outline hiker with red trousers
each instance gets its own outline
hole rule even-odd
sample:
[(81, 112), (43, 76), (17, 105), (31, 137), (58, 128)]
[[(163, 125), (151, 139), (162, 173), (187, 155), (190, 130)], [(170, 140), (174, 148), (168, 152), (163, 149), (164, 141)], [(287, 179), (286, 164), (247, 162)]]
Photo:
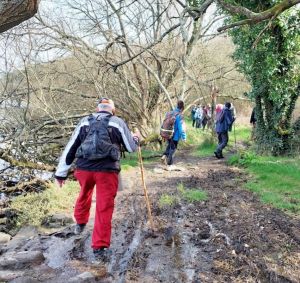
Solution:
[(139, 138), (138, 134), (132, 134), (123, 120), (115, 115), (115, 108), (114, 103), (111, 99), (103, 98), (99, 102), (97, 112), (80, 120), (63, 152), (56, 170), (55, 177), (60, 187), (62, 187), (67, 177), (71, 165), (76, 157), (76, 169), (74, 175), (80, 184), (80, 192), (75, 205), (74, 214), (76, 222), (74, 233), (79, 234), (83, 231), (89, 220), (93, 191), (96, 185), (96, 207), (94, 225), (92, 236), (92, 248), (96, 259), (107, 262), (111, 253), (109, 249), (111, 238), (111, 224), (114, 207), (114, 200), (116, 196), (118, 187), (118, 175), (120, 171), (120, 157), (121, 147), (128, 152), (132, 152), (136, 151)]
[(231, 108), (231, 103), (227, 102), (226, 104), (225, 102), (224, 108), (222, 105), (218, 104), (216, 107), (216, 132), (218, 136), (218, 145), (216, 150), (214, 153), (215, 155), (218, 159), (223, 158), (222, 150), (227, 146), (228, 140), (228, 131), (230, 131), (233, 122), (234, 122), (230, 108)]
[(180, 100), (177, 102), (177, 106), (173, 111), (173, 113), (176, 117), (174, 125), (174, 130), (173, 134), (171, 138), (167, 140), (167, 147), (162, 157), (162, 162), (166, 163), (168, 165), (172, 165), (173, 163), (173, 157), (178, 145), (178, 144), (181, 139), (186, 142), (186, 133), (185, 126), (183, 118), (182, 113), (184, 109), (184, 102)]

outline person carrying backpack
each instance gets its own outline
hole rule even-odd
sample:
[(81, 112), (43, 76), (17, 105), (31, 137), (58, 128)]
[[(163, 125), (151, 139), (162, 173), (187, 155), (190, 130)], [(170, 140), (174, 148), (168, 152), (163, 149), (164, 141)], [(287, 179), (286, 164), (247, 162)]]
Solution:
[(94, 226), (92, 236), (92, 248), (96, 259), (101, 260), (105, 262), (109, 260), (110, 252), (109, 248), (111, 239), (111, 223), (114, 206), (114, 200), (117, 193), (118, 185), (118, 175), (120, 171), (120, 150), (122, 146), (128, 152), (136, 151), (139, 138), (138, 134), (131, 134), (125, 122), (120, 118), (114, 115), (115, 111), (114, 103), (111, 99), (103, 98), (99, 101), (97, 112), (80, 120), (63, 152), (56, 170), (55, 177), (61, 188), (67, 178), (68, 171), (76, 157), (76, 169), (74, 175), (80, 184), (81, 189), (75, 205), (74, 214), (76, 222), (74, 233), (79, 235), (83, 230), (88, 222), (91, 205), (94, 186), (96, 186), (96, 208)]
[[(172, 112), (172, 114), (175, 119), (173, 127), (173, 132), (169, 139), (167, 139), (167, 147), (162, 157), (162, 162), (166, 163), (168, 165), (172, 165), (173, 163), (173, 156), (177, 148), (178, 144), (180, 140), (186, 141), (186, 134), (184, 121), (182, 115), (182, 113), (184, 109), (184, 102), (180, 100), (179, 100), (177, 104), (177, 107), (170, 113), (166, 113), (166, 119)], [(163, 138), (165, 137), (162, 133), (165, 129), (161, 129), (161, 130), (161, 134)]]
[(218, 136), (218, 145), (216, 150), (214, 153), (215, 155), (218, 159), (223, 158), (222, 150), (225, 148), (228, 142), (228, 132), (230, 129), (234, 120), (233, 121), (232, 113), (230, 109), (232, 104), (228, 102), (224, 105), (223, 109), (218, 105), (217, 104), (216, 111), (216, 132)]

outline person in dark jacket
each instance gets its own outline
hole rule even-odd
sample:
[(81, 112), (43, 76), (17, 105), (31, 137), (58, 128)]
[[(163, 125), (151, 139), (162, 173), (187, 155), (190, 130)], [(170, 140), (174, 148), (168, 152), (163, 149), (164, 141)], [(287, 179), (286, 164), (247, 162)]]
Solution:
[(165, 162), (168, 166), (173, 164), (173, 157), (178, 145), (178, 144), (181, 139), (186, 142), (186, 133), (185, 124), (182, 116), (182, 112), (184, 109), (184, 102), (180, 100), (179, 100), (177, 104), (177, 107), (173, 110), (176, 114), (176, 118), (174, 126), (174, 133), (171, 139), (167, 141), (167, 147), (161, 159), (164, 164)]
[(250, 120), (250, 124), (252, 124), (251, 139), (252, 140), (256, 139), (255, 138), (255, 134), (256, 124), (257, 120), (255, 112), (255, 107), (254, 107), (251, 114)]
[[(111, 237), (111, 223), (114, 206), (114, 200), (117, 192), (118, 184), (118, 175), (120, 171), (120, 164), (119, 160), (114, 160), (110, 157), (106, 157), (98, 160), (90, 160), (84, 157), (78, 157), (76, 161), (76, 169), (74, 175), (80, 184), (81, 189), (75, 205), (74, 214), (76, 222), (74, 233), (79, 234), (83, 231), (89, 219), (89, 215), (92, 201), (93, 190), (96, 185), (96, 208), (94, 226), (92, 237), (92, 246), (95, 258), (105, 261), (109, 260), (110, 251), (109, 249)], [(108, 133), (111, 143), (115, 145), (120, 149), (121, 145), (127, 152), (132, 152), (136, 150), (139, 137), (138, 134), (132, 135), (124, 121), (120, 118), (114, 115), (115, 111), (115, 107), (113, 101), (103, 97), (99, 102), (97, 110), (99, 112), (91, 114), (98, 120), (109, 118), (107, 126)], [(78, 124), (73, 133), (60, 158), (55, 175), (55, 178), (61, 188), (67, 178), (68, 171), (76, 157), (78, 150), (88, 134), (89, 130), (89, 121), (90, 117), (84, 117)]]
[(218, 145), (216, 151), (214, 152), (216, 157), (219, 159), (224, 157), (223, 156), (222, 151), (226, 146), (228, 142), (228, 132), (233, 122), (233, 120), (232, 113), (230, 109), (231, 107), (231, 103), (227, 102), (224, 106), (222, 110), (216, 113), (217, 120), (216, 121), (216, 132), (218, 136)]
[(193, 127), (195, 127), (196, 117), (196, 113), (197, 107), (195, 104), (192, 108), (191, 112), (192, 126)]

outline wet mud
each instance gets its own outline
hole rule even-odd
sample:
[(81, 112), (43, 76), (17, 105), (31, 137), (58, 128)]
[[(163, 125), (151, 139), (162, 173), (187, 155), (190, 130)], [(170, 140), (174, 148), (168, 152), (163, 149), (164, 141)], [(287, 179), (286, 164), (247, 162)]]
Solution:
[[(261, 203), (255, 195), (242, 187), (249, 177), (239, 169), (227, 166), (225, 161), (212, 158), (197, 159), (182, 151), (176, 157), (178, 170), (167, 171), (158, 161), (146, 167), (146, 181), (152, 206), (152, 211), (155, 223), (155, 231), (151, 231), (147, 218), (147, 213), (139, 170), (135, 169), (123, 173), (123, 190), (118, 193), (113, 220), (112, 255), (110, 262), (106, 264), (95, 261), (90, 245), (93, 218), (86, 229), (80, 236), (73, 234), (72, 226), (51, 234), (36, 235), (27, 240), (26, 244), (2, 249), (2, 254), (14, 250), (38, 250), (42, 251), (45, 258), (44, 263), (28, 267), (22, 277), (31, 279), (29, 282), (173, 282), (300, 282), (300, 220)], [(200, 189), (208, 193), (207, 200), (199, 202), (190, 202), (181, 197), (178, 188), (179, 183), (187, 189)], [(161, 207), (159, 200), (163, 194), (176, 195), (178, 200), (174, 205)], [(17, 278), (6, 282), (21, 282)], [(90, 277), (78, 276), (82, 274), (90, 274)]]

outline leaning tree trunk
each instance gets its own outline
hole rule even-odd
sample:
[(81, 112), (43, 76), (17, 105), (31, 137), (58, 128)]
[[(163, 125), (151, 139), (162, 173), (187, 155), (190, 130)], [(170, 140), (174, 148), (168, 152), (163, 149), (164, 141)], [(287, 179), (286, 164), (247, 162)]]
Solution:
[[(278, 92), (279, 104), (278, 100), (273, 100), (267, 81), (266, 85), (262, 88), (261, 95), (256, 97), (256, 111), (257, 121), (256, 134), (258, 147), (262, 151), (269, 151), (274, 155), (283, 155), (290, 152), (291, 147), (291, 143), (293, 132), (291, 122), (292, 124), (292, 115), (298, 96), (299, 91), (287, 90)], [(276, 38), (278, 45), (278, 51), (282, 56), (279, 69), (276, 75), (280, 79), (286, 77), (290, 67), (285, 57), (284, 40), (281, 27), (277, 25), (273, 27), (273, 34)], [(288, 96), (285, 91), (290, 91)]]
[(39, 0), (1, 0), (0, 3), (0, 33), (1, 33), (11, 28), (32, 17), (37, 12), (38, 8)]

